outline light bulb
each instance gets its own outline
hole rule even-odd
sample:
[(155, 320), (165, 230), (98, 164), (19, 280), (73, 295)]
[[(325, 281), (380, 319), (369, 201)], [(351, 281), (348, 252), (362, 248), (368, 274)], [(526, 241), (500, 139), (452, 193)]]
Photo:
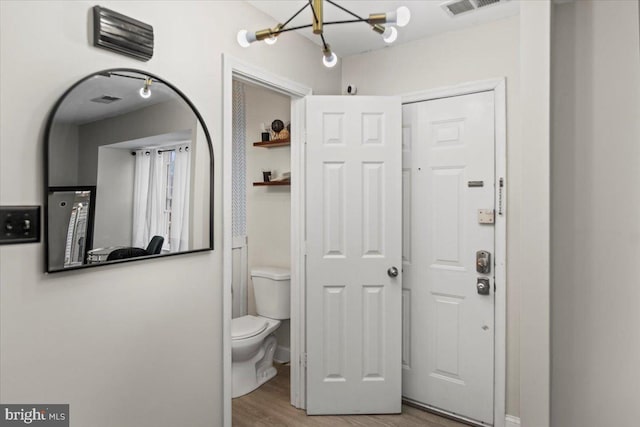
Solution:
[(272, 36), (265, 39), (264, 40), (266, 44), (270, 45), (274, 45), (277, 41), (278, 40), (277, 37), (273, 36)]
[(140, 89), (139, 93), (142, 98), (148, 98), (151, 96), (151, 92), (147, 85), (144, 86), (144, 87)]
[(402, 6), (396, 9), (396, 23), (398, 27), (403, 27), (407, 25), (409, 23), (411, 16), (410, 10), (405, 6)]
[(334, 67), (337, 63), (338, 59), (335, 53), (331, 52), (330, 55), (326, 55), (326, 53), (323, 57), (323, 63), (325, 67), (330, 68)]
[(248, 31), (243, 29), (238, 32), (237, 36), (237, 40), (240, 46), (245, 47), (249, 47), (252, 42), (256, 41), (256, 37), (254, 32), (249, 33)]
[(398, 37), (398, 33), (395, 27), (388, 26), (382, 35), (383, 40), (387, 43), (389, 44), (394, 42), (397, 38)]

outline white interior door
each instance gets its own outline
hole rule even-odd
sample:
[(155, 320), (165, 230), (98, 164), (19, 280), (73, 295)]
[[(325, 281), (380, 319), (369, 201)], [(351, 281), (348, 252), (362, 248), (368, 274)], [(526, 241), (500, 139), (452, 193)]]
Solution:
[[(494, 228), (492, 224), (480, 223), (479, 209), (493, 212), (495, 200), (495, 152), (494, 95), (492, 91), (403, 105), (403, 200), (405, 214), (403, 260), (403, 397), (454, 414), (493, 425), (494, 331), (494, 279), (493, 256), (490, 263), (491, 271), (480, 275), (476, 268), (476, 252), (482, 250), (494, 254)], [(490, 295), (479, 295), (477, 287), (478, 278), (488, 278), (490, 287)]]
[[(319, 414), (399, 413), (401, 409), (401, 157), (401, 106), (399, 97), (379, 97), (313, 96), (307, 98), (307, 308), (307, 413)], [(397, 268), (397, 277), (391, 277), (387, 270)]]

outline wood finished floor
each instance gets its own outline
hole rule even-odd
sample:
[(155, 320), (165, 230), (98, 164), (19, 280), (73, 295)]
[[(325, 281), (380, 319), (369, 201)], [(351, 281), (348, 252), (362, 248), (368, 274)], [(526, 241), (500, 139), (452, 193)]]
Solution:
[(420, 426), (425, 427), (469, 427), (463, 424), (411, 407), (402, 405), (402, 415), (365, 415), (343, 416), (307, 416), (305, 412), (297, 409), (290, 405), (290, 369), (288, 365), (276, 365), (278, 372), (277, 376), (253, 392), (239, 398), (234, 399), (232, 403), (233, 414), (232, 421), (233, 427), (302, 426), (325, 426), (400, 427)]

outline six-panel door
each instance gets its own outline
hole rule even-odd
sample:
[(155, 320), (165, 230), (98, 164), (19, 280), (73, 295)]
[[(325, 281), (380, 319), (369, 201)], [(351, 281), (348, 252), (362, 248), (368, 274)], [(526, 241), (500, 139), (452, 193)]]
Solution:
[(401, 150), (401, 106), (399, 97), (365, 97), (313, 96), (307, 98), (307, 178), (306, 201), (307, 225), (307, 413), (313, 414), (397, 413), (401, 411), (401, 312), (402, 274), (392, 277), (388, 272), (391, 267), (401, 268), (402, 209)]

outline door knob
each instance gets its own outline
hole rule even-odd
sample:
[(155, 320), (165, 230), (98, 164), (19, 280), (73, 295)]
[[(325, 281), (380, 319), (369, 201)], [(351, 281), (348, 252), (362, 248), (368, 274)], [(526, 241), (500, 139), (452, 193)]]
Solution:
[(394, 265), (387, 270), (387, 274), (391, 277), (393, 278), (398, 276), (399, 272), (397, 268)]
[(478, 278), (477, 281), (477, 290), (478, 294), (483, 295), (489, 295), (490, 293), (490, 279), (488, 278)]

